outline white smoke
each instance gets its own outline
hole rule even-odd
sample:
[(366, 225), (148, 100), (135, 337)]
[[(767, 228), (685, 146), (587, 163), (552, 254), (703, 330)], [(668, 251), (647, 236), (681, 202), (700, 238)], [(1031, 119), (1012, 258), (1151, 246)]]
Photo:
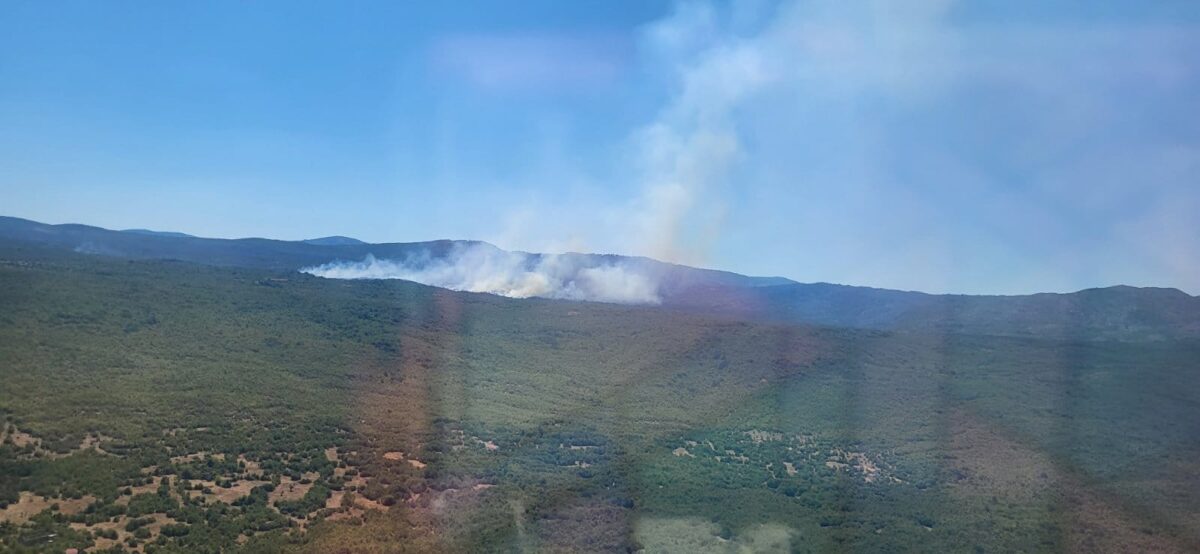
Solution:
[(780, 69), (774, 65), (778, 52), (769, 45), (771, 31), (756, 37), (713, 40), (716, 12), (710, 4), (680, 4), (672, 16), (651, 26), (647, 38), (649, 48), (660, 53), (677, 82), (675, 95), (653, 120), (633, 134), (641, 158), (642, 183), (630, 209), (629, 231), (641, 247), (634, 248), (660, 260), (690, 264), (701, 263), (721, 233), (725, 209), (725, 193), (729, 175), (743, 153), (743, 144), (735, 122), (734, 112), (777, 79)]
[(399, 260), (379, 259), (369, 254), (361, 261), (338, 261), (299, 270), (320, 277), (342, 279), (400, 279), (460, 291), (488, 293), (515, 298), (537, 297), (628, 304), (660, 304), (658, 280), (649, 269), (625, 262), (614, 262), (592, 256), (569, 254), (536, 255), (505, 251), (481, 244), (454, 247), (447, 256), (434, 258), (426, 252)]

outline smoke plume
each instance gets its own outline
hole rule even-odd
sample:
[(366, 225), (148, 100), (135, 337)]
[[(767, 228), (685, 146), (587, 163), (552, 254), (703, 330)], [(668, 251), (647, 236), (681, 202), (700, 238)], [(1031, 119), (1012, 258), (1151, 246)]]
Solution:
[(628, 304), (659, 304), (658, 278), (649, 269), (629, 262), (582, 254), (547, 254), (538, 255), (500, 250), (487, 244), (457, 245), (445, 257), (432, 257), (427, 251), (398, 260), (379, 259), (369, 254), (361, 261), (339, 261), (301, 269), (305, 273), (327, 278), (346, 279), (400, 279), (460, 291), (489, 293), (514, 298), (537, 297)]

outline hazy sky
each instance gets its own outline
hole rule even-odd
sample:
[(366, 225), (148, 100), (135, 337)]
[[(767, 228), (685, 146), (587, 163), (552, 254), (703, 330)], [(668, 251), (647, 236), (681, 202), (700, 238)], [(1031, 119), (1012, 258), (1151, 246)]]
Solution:
[(1117, 283), (1172, 286), (1200, 294), (1200, 2), (974, 1), (668, 3), (664, 2), (438, 2), (421, 9), (406, 2), (22, 2), (0, 1), (0, 213), (54, 223), (81, 222), (112, 228), (140, 227), (220, 237), (262, 236), (289, 239), (341, 234), (375, 242), (471, 237), (533, 252), (573, 250), (638, 254), (753, 274), (941, 292), (1063, 291)]

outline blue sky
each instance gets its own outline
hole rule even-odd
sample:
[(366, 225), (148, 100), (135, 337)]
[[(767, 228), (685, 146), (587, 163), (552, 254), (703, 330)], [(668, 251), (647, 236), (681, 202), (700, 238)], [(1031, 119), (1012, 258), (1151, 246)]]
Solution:
[(290, 240), (342, 233), (373, 242), (472, 237), (531, 251), (577, 250), (637, 254), (747, 273), (938, 292), (997, 293), (1060, 291), (1121, 283), (1200, 289), (1200, 7), (1194, 2), (914, 2), (497, 2), (462, 4), (241, 2), (3, 2), (0, 12), (0, 213), (55, 223), (82, 222), (113, 228), (142, 227), (221, 237), (263, 236)]

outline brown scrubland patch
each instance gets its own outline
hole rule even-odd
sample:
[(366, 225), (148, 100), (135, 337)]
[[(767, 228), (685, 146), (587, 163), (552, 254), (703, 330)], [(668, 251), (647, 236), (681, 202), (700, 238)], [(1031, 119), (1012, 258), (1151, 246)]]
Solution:
[(6, 440), (10, 440), (15, 446), (23, 448), (31, 445), (35, 447), (40, 447), (41, 443), (41, 439), (35, 437), (29, 433), (23, 432), (14, 426), (6, 424), (2, 433), (0, 433), (0, 442)]
[(107, 454), (102, 447), (103, 443), (113, 440), (112, 437), (109, 437), (102, 434), (89, 434), (84, 437), (76, 451), (94, 450), (103, 454)]
[[(1147, 497), (1159, 499), (1157, 517), (1164, 517), (1181, 529), (1185, 535), (1196, 538), (1196, 542), (1200, 543), (1200, 508), (1195, 507), (1193, 500), (1200, 490), (1200, 457), (1176, 456), (1173, 460), (1164, 462), (1154, 474), (1127, 481), (1128, 486), (1133, 487), (1145, 492)], [(1196, 550), (1200, 552), (1200, 544)]]
[[(361, 471), (347, 482), (347, 488), (362, 490), (381, 478), (408, 475), (415, 469), (425, 468), (425, 463), (415, 457), (431, 432), (434, 403), (445, 403), (445, 391), (433, 392), (431, 373), (447, 356), (456, 353), (462, 334), (456, 329), (461, 316), (460, 296), (432, 290), (427, 313), (417, 314), (426, 322), (402, 330), (401, 346), (396, 356), (361, 361), (355, 395), (353, 432), (359, 442), (358, 453), (348, 453), (340, 458)], [(426, 502), (430, 493), (395, 496), (397, 503), (389, 507), (354, 493), (352, 505), (341, 508), (342, 500), (337, 500), (340, 510), (325, 518), (325, 523), (310, 529), (311, 540), (303, 549), (315, 553), (344, 552), (445, 552), (446, 548), (440, 543), (439, 526), (445, 524)]]
[(291, 501), (301, 499), (308, 491), (313, 486), (312, 483), (302, 483), (298, 481), (293, 481), (290, 477), (284, 476), (276, 487), (268, 495), (268, 503), (272, 505), (278, 500)]
[[(105, 521), (96, 523), (91, 526), (81, 523), (71, 523), (70, 527), (74, 530), (88, 532), (96, 530), (114, 530), (117, 534), (117, 540), (94, 537), (95, 545), (85, 550), (90, 552), (107, 549), (116, 546), (127, 549), (131, 548), (124, 544), (127, 539), (132, 536), (134, 532), (126, 531), (125, 527), (131, 518), (127, 516), (121, 516), (115, 521)], [(151, 534), (149, 538), (139, 541), (138, 547), (131, 547), (135, 552), (144, 552), (144, 545), (153, 542), (159, 535), (163, 526), (177, 522), (164, 513), (154, 513), (143, 517), (152, 517), (154, 521), (144, 526)]]
[(344, 481), (344, 486), (348, 489), (353, 490), (357, 490), (361, 489), (366, 486), (368, 480), (360, 474), (354, 476), (348, 480)]
[(140, 494), (153, 493), (157, 492), (162, 476), (152, 476), (150, 483), (130, 487), (131, 495), (123, 495), (116, 498), (114, 503), (120, 505), (127, 505), (132, 497)]
[(329, 521), (339, 521), (362, 517), (369, 510), (384, 512), (388, 511), (388, 507), (352, 492), (342, 491), (334, 491), (326, 503), (325, 508), (336, 511), (325, 518)]
[(355, 496), (353, 506), (365, 510), (387, 511), (388, 507), (379, 502), (371, 500), (370, 499), (360, 495)]
[(245, 455), (239, 454), (238, 461), (242, 463), (244, 467), (244, 472), (247, 476), (256, 477), (260, 477), (264, 475), (260, 462), (246, 458)]
[(949, 452), (954, 456), (953, 467), (962, 478), (955, 484), (955, 490), (961, 494), (989, 494), (1019, 502), (1030, 502), (1038, 495), (1046, 492), (1057, 479), (1055, 468), (1048, 456), (1007, 437), (963, 410), (951, 417)]
[(19, 448), (33, 447), (32, 457), (39, 458), (57, 459), (88, 450), (93, 450), (102, 454), (109, 454), (102, 449), (102, 443), (113, 440), (113, 438), (99, 433), (89, 433), (82, 438), (78, 446), (65, 453), (57, 452), (43, 447), (43, 439), (21, 430), (15, 425), (3, 421), (0, 425), (0, 443), (9, 442)]
[(364, 511), (357, 508), (343, 508), (342, 510), (325, 517), (325, 521), (332, 522), (337, 522), (360, 518), (364, 515)]
[(188, 490), (189, 498), (203, 497), (207, 500), (213, 500), (231, 504), (235, 501), (248, 495), (254, 487), (270, 483), (270, 481), (252, 480), (243, 480), (232, 483), (230, 487), (226, 488), (217, 486), (215, 482), (211, 481), (195, 480), (186, 481), (190, 487), (198, 484), (211, 490), (211, 493), (205, 493), (200, 490)]
[(95, 497), (88, 495), (78, 499), (68, 499), (48, 498), (25, 491), (19, 493), (18, 501), (10, 504), (0, 512), (0, 522), (10, 522), (18, 525), (27, 522), (34, 516), (57, 504), (60, 512), (66, 515), (73, 515), (83, 511), (89, 505), (96, 501)]
[(1068, 550), (1074, 552), (1123, 552), (1156, 553), (1193, 552), (1200, 550), (1200, 540), (1174, 537), (1153, 530), (1153, 525), (1143, 519), (1144, 514), (1134, 513), (1125, 508), (1114, 498), (1060, 467), (1046, 454), (965, 410), (958, 410), (949, 416), (951, 467), (961, 477), (952, 487), (955, 493), (965, 498), (998, 497), (1017, 503), (1042, 502), (1055, 505), (1063, 513), (1066, 535), (1062, 538)]
[(578, 502), (559, 507), (543, 515), (533, 531), (537, 540), (536, 545), (527, 545), (539, 552), (568, 553), (581, 552), (624, 552), (628, 546), (627, 539), (632, 511), (602, 502)]

